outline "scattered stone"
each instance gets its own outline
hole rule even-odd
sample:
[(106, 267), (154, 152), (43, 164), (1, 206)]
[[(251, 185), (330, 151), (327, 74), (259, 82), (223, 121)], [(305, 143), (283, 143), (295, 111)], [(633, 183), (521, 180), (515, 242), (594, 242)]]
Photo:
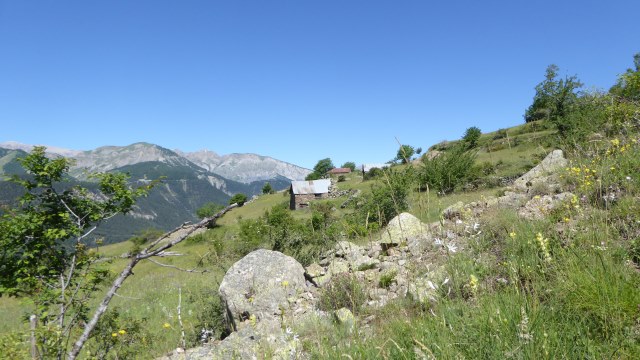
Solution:
[(306, 273), (312, 278), (316, 278), (320, 276), (325, 275), (326, 273), (325, 269), (317, 263), (313, 263), (306, 268)]
[(422, 223), (418, 218), (408, 213), (401, 213), (390, 221), (386, 228), (382, 233), (380, 243), (384, 250), (385, 246), (394, 245), (398, 245), (404, 242), (409, 238), (418, 236), (427, 230), (427, 226)]

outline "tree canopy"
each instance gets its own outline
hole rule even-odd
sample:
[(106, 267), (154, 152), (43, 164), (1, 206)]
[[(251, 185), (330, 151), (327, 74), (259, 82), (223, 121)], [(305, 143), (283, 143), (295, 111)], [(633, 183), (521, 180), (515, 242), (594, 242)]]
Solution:
[(547, 67), (544, 80), (536, 86), (536, 93), (534, 97), (532, 105), (527, 109), (524, 116), (526, 122), (541, 120), (554, 120), (564, 116), (571, 104), (575, 102), (577, 98), (577, 92), (583, 85), (576, 76), (567, 76), (563, 79), (558, 79), (559, 66), (552, 64)]
[(412, 157), (415, 153), (415, 149), (413, 146), (409, 145), (401, 145), (397, 152), (396, 157), (394, 160), (399, 161), (403, 164), (404, 164), (411, 160)]

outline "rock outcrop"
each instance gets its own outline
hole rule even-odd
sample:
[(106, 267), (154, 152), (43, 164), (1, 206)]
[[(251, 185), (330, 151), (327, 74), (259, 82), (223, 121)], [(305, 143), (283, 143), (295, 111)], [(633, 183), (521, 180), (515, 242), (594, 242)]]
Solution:
[[(275, 359), (305, 359), (299, 341), (292, 331), (282, 331), (292, 324), (298, 324), (309, 316), (335, 322), (352, 330), (358, 323), (366, 330), (370, 319), (359, 320), (349, 309), (342, 308), (328, 314), (315, 309), (319, 291), (339, 275), (349, 273), (362, 287), (366, 295), (365, 306), (378, 307), (383, 306), (393, 299), (407, 297), (427, 308), (438, 302), (438, 297), (451, 291), (451, 282), (445, 266), (447, 259), (451, 254), (464, 250), (469, 240), (481, 234), (483, 225), (478, 220), (481, 214), (492, 208), (508, 208), (528, 219), (539, 219), (563, 203), (575, 200), (574, 195), (568, 192), (557, 193), (554, 189), (561, 189), (556, 172), (568, 163), (557, 149), (537, 166), (515, 181), (513, 186), (500, 197), (485, 197), (467, 204), (460, 202), (449, 207), (443, 212), (441, 221), (425, 224), (409, 213), (401, 213), (389, 222), (378, 240), (361, 245), (341, 240), (317, 262), (304, 268), (293, 258), (274, 251), (258, 250), (247, 255), (228, 270), (220, 286), (220, 294), (226, 305), (229, 325), (234, 332), (224, 340), (188, 351), (186, 359), (247, 359), (262, 358), (266, 354)], [(531, 189), (538, 182), (544, 182), (549, 194), (533, 195)], [(166, 359), (184, 359), (183, 354)], [(508, 280), (495, 279), (499, 282)]]

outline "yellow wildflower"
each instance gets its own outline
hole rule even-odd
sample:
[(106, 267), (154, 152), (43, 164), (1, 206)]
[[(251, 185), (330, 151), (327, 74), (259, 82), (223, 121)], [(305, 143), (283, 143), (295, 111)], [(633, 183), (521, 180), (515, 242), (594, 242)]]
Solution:
[(620, 144), (620, 140), (616, 138), (616, 139), (611, 140), (611, 144), (614, 146), (619, 146)]
[(167, 329), (171, 327), (171, 326), (170, 324), (165, 322), (163, 325), (163, 328)]
[(509, 235), (513, 240), (515, 238), (517, 234), (515, 232), (510, 232)]
[(126, 333), (126, 331), (122, 329), (117, 332), (121, 335), (125, 335)]
[(283, 282), (281, 283), (283, 287), (286, 287), (284, 288), (288, 287), (289, 283), (287, 280), (283, 280), (285, 281), (281, 281)]
[(113, 334), (112, 332), (112, 337), (117, 337), (118, 335), (115, 331)]

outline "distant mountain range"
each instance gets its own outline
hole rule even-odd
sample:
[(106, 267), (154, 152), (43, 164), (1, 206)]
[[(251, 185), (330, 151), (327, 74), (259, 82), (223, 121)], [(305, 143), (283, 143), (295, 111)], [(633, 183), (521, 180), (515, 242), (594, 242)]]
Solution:
[[(75, 165), (69, 170), (74, 183), (80, 183), (89, 188), (95, 187), (86, 176), (90, 173), (101, 172), (125, 172), (130, 174), (132, 181), (150, 180), (164, 177), (163, 182), (154, 189), (148, 197), (140, 200), (135, 210), (129, 216), (116, 218), (103, 225), (97, 235), (104, 237), (107, 243), (123, 241), (129, 238), (136, 230), (151, 227), (167, 230), (177, 226), (186, 221), (196, 221), (195, 210), (208, 202), (226, 204), (231, 196), (236, 193), (244, 193), (250, 197), (260, 193), (264, 183), (269, 182), (275, 190), (287, 189), (291, 180), (302, 180), (312, 171), (301, 167), (265, 156), (253, 154), (233, 154), (221, 156), (212, 151), (204, 150), (190, 153), (170, 150), (157, 145), (142, 142), (126, 146), (106, 146), (87, 151), (79, 151), (47, 146), (47, 152), (51, 157), (62, 156), (75, 159)], [(24, 156), (32, 149), (33, 145), (10, 142), (0, 143), (0, 175), (19, 174), (24, 173), (16, 159)], [(5, 181), (0, 181), (0, 204), (11, 204), (19, 195), (19, 188), (13, 184)]]

